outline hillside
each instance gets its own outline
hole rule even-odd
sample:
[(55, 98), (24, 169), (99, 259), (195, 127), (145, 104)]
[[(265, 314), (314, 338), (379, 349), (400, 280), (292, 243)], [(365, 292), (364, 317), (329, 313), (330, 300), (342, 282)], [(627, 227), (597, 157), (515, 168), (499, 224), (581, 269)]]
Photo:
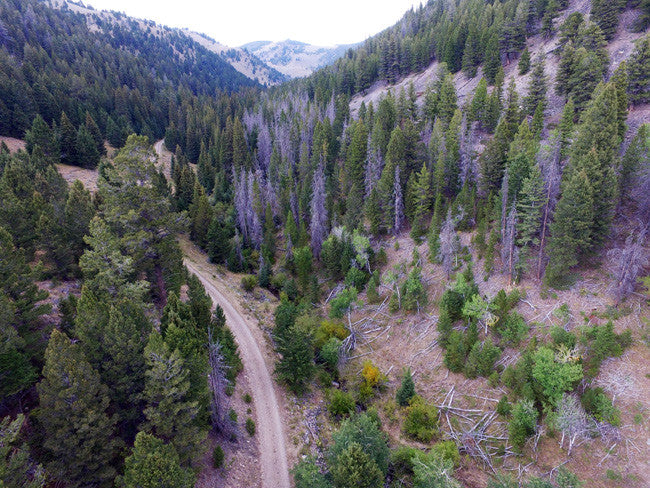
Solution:
[(274, 86), (282, 83), (288, 80), (288, 76), (267, 64), (248, 50), (243, 48), (231, 47), (221, 44), (205, 35), (184, 29), (185, 33), (197, 42), (208, 49), (220, 55), (226, 60), (237, 70), (249, 78), (254, 80), (264, 86)]
[[(0, 0), (0, 485), (10, 487), (241, 488), (647, 488), (650, 479), (650, 3), (597, 0), (430, 0), (311, 75), (302, 63), (327, 53), (300, 43), (254, 43), (233, 52), (206, 37), (59, 0)], [(259, 65), (267, 60), (244, 49), (263, 53), (303, 76), (269, 87), (280, 75)]]
[(270, 66), (282, 73), (292, 78), (297, 78), (307, 76), (318, 69), (331, 64), (344, 55), (347, 50), (356, 45), (338, 45), (330, 47), (322, 47), (291, 40), (279, 41), (281, 42), (259, 41), (244, 44), (241, 48), (253, 54)]

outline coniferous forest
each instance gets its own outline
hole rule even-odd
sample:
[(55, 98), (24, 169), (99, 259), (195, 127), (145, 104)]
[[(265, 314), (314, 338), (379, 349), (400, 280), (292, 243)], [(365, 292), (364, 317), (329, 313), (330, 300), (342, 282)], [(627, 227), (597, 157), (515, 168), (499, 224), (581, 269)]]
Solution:
[[(70, 2), (47, 0), (0, 0), (0, 486), (10, 488), (55, 486), (136, 488), (210, 486), (513, 488), (643, 487), (648, 485), (650, 289), (650, 3), (646, 0), (431, 0), (314, 74), (266, 89), (179, 30)], [(278, 417), (279, 437), (268, 433), (267, 407)], [(256, 390), (258, 367), (272, 379), (267, 390)], [(92, 186), (76, 181), (70, 167), (94, 181)]]

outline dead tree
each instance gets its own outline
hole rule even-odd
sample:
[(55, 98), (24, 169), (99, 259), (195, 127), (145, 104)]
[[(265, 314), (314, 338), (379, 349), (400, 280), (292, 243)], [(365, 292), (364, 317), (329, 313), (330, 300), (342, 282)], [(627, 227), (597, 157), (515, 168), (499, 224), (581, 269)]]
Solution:
[(226, 392), (230, 383), (227, 377), (227, 372), (229, 368), (226, 362), (222, 351), (222, 347), (218, 340), (213, 338), (212, 328), (208, 327), (208, 334), (209, 360), (209, 374), (208, 379), (211, 392), (211, 418), (213, 427), (218, 431), (228, 436), (235, 433), (236, 425), (230, 419), (228, 415), (229, 407), (229, 398)]
[(452, 216), (451, 207), (448, 211), (447, 216), (442, 225), (439, 236), (440, 245), (437, 257), (442, 264), (444, 270), (448, 279), (450, 276), (453, 268), (455, 257), (460, 247), (458, 237), (455, 230), (456, 223)]
[(556, 421), (556, 426), (562, 434), (559, 443), (562, 448), (564, 448), (566, 439), (567, 447), (567, 454), (570, 455), (573, 447), (577, 446), (589, 438), (590, 424), (587, 415), (576, 395), (564, 394), (558, 406)]
[(508, 273), (509, 279), (512, 283), (519, 258), (519, 249), (516, 245), (516, 234), (517, 220), (516, 199), (511, 206), (510, 210), (507, 215), (502, 233), (501, 257), (503, 266), (503, 271)]
[(544, 180), (545, 190), (545, 195), (544, 204), (542, 208), (542, 226), (540, 234), (540, 239), (537, 268), (538, 279), (541, 279), (544, 269), (544, 252), (549, 225), (559, 196), (561, 178), (560, 157), (560, 144), (559, 137), (555, 136), (550, 140), (549, 144), (542, 147), (538, 154), (538, 163)]
[(633, 291), (639, 275), (648, 261), (645, 244), (648, 228), (640, 223), (638, 231), (629, 235), (626, 240), (624, 247), (610, 250), (607, 255), (611, 259), (610, 270), (612, 273), (614, 280), (610, 288), (618, 303)]

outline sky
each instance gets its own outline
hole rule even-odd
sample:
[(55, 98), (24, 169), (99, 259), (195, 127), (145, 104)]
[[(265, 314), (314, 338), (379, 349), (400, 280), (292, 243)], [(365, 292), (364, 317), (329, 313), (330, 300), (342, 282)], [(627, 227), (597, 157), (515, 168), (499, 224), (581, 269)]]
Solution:
[(217, 41), (232, 47), (239, 46), (248, 42), (264, 40), (279, 41), (290, 39), (322, 46), (360, 42), (397, 22), (407, 10), (424, 0), (211, 0), (86, 0), (83, 2), (98, 9), (122, 11), (130, 16), (147, 19), (172, 27), (185, 27), (208, 35)]

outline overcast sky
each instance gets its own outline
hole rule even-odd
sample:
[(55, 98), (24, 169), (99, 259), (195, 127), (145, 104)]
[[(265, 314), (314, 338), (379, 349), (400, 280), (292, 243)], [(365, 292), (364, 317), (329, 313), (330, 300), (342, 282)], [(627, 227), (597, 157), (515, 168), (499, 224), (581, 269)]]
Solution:
[(173, 27), (185, 27), (208, 35), (218, 41), (231, 46), (238, 46), (248, 42), (262, 40), (279, 41), (289, 39), (325, 46), (360, 42), (395, 23), (412, 5), (419, 6), (420, 0), (211, 0), (83, 0), (97, 9), (122, 11), (131, 16), (148, 19)]

